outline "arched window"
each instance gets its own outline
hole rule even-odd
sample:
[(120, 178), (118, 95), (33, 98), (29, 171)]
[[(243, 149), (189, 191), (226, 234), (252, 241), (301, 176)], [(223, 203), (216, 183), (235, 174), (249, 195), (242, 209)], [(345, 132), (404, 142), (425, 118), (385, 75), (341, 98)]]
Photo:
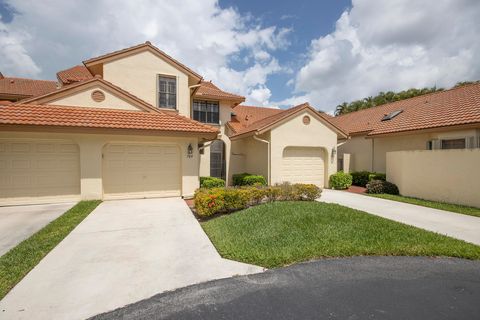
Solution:
[(221, 140), (214, 140), (210, 146), (210, 176), (225, 179), (226, 173), (225, 148), (225, 143)]

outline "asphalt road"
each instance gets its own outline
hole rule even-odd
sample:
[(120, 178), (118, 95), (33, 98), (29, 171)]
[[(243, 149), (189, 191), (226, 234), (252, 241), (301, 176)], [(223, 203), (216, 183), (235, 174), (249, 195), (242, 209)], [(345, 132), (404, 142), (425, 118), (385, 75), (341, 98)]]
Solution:
[(271, 319), (279, 320), (288, 319), (446, 319), (480, 319), (480, 261), (471, 261), (459, 259), (414, 257), (356, 257), (341, 259), (326, 259), (299, 264), (284, 268), (270, 270), (264, 273), (218, 280), (167, 292), (111, 312), (93, 317), (92, 319)]

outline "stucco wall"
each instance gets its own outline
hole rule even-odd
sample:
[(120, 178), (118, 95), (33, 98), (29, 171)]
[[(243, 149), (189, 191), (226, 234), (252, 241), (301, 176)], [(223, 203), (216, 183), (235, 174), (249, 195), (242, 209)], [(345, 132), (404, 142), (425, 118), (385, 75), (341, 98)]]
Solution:
[(105, 63), (103, 67), (103, 78), (108, 81), (120, 87), (146, 101), (154, 106), (158, 106), (157, 97), (158, 92), (157, 88), (158, 74), (163, 75), (176, 77), (177, 81), (177, 107), (180, 114), (190, 117), (190, 93), (187, 74), (174, 67), (159, 57), (148, 51), (145, 51), (140, 53), (122, 58), (121, 59)]
[(388, 152), (386, 157), (387, 165), (387, 179), (397, 185), (402, 195), (425, 199), (480, 207), (480, 172), (479, 168), (480, 160), (480, 149), (465, 149), (463, 150), (438, 150), (408, 151)]
[[(245, 171), (249, 173), (254, 174), (261, 175), (268, 179), (268, 144), (263, 142), (258, 141), (253, 139), (253, 137), (249, 137), (244, 139), (244, 143), (245, 163)], [(265, 140), (270, 141), (269, 134), (259, 135), (258, 138)]]
[[(93, 87), (77, 93), (48, 102), (48, 104), (58, 105), (73, 106), (91, 107), (102, 108), (110, 108), (126, 110), (140, 110), (136, 106), (110, 93), (102, 88), (98, 87)], [(98, 102), (94, 101), (91, 96), (92, 92), (98, 90), (104, 93), (105, 97), (104, 101)]]
[(360, 136), (355, 136), (350, 139), (346, 142), (338, 147), (338, 151), (339, 155), (343, 155), (345, 153), (350, 154), (350, 165), (349, 169), (352, 173), (352, 171), (360, 171), (364, 170), (368, 171), (372, 171), (372, 139), (366, 139), (364, 135)]
[(361, 136), (355, 136), (339, 147), (339, 154), (347, 153), (351, 154), (350, 167), (350, 171), (359, 171), (363, 170), (381, 172), (385, 173), (386, 169), (386, 153), (395, 151), (422, 150), (426, 150), (427, 146), (427, 141), (434, 139), (446, 139), (461, 138), (475, 136), (480, 137), (479, 129), (468, 129), (466, 130), (446, 130), (434, 131), (426, 133), (408, 134), (387, 137), (367, 138), (365, 135)]
[[(0, 132), (0, 138), (17, 139), (68, 139), (78, 144), (80, 151), (80, 163), (81, 199), (102, 199), (103, 195), (102, 174), (102, 152), (103, 148), (107, 143), (114, 142), (137, 143), (150, 143), (170, 145), (175, 144), (180, 148), (181, 173), (182, 175), (182, 196), (188, 197), (192, 195), (199, 185), (198, 159), (198, 151), (196, 147), (198, 140), (196, 137), (168, 137), (129, 135), (123, 135), (67, 133), (39, 132)], [(192, 158), (187, 158), (187, 148), (191, 142), (194, 152)]]
[[(271, 183), (274, 184), (281, 181), (281, 169), (283, 150), (289, 146), (322, 147), (325, 151), (325, 186), (328, 186), (328, 179), (330, 175), (336, 172), (337, 168), (337, 161), (336, 156), (332, 159), (331, 155), (332, 149), (337, 145), (337, 134), (323, 123), (315, 118), (310, 111), (306, 110), (295, 117), (271, 130)], [(305, 115), (310, 115), (311, 121), (309, 125), (305, 125), (302, 120)]]

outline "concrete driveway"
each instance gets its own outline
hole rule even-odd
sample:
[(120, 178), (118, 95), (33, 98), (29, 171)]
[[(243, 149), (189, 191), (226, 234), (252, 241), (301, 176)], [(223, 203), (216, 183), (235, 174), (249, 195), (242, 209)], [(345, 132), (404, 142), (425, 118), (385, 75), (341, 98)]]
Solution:
[(177, 197), (167, 199), (151, 199), (108, 201), (101, 204), (68, 236), (36, 266), (0, 303), (0, 319), (84, 319), (93, 315), (120, 307), (165, 291), (210, 280), (263, 271), (263, 268), (235, 262), (221, 258), (183, 201)]
[(372, 197), (364, 195), (334, 190), (324, 190), (319, 201), (331, 203), (335, 203), (355, 209), (360, 210), (389, 219), (435, 232), (446, 235), (475, 244), (480, 245), (480, 218), (446, 211), (389, 200)]
[(75, 203), (61, 203), (57, 204), (28, 205), (18, 206), (0, 207), (0, 257), (19, 243), (27, 238), (61, 215), (73, 206)]

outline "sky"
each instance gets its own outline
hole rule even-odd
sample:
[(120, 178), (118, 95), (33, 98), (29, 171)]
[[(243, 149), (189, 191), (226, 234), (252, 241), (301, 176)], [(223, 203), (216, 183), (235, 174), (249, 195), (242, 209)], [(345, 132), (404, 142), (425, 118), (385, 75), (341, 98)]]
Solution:
[(162, 50), (190, 67), (225, 90), (246, 96), (246, 104), (284, 108), (306, 102), (320, 110), (332, 113), (338, 104), (374, 95), (381, 91), (437, 86), (447, 88), (460, 81), (480, 80), (480, 0), (324, 0), (298, 1), (248, 0), (138, 0), (134, 1), (108, 0), (67, 1), (63, 0), (0, 0), (0, 70), (4, 75), (42, 79), (54, 79), (57, 71), (80, 64), (83, 60), (149, 40)]

